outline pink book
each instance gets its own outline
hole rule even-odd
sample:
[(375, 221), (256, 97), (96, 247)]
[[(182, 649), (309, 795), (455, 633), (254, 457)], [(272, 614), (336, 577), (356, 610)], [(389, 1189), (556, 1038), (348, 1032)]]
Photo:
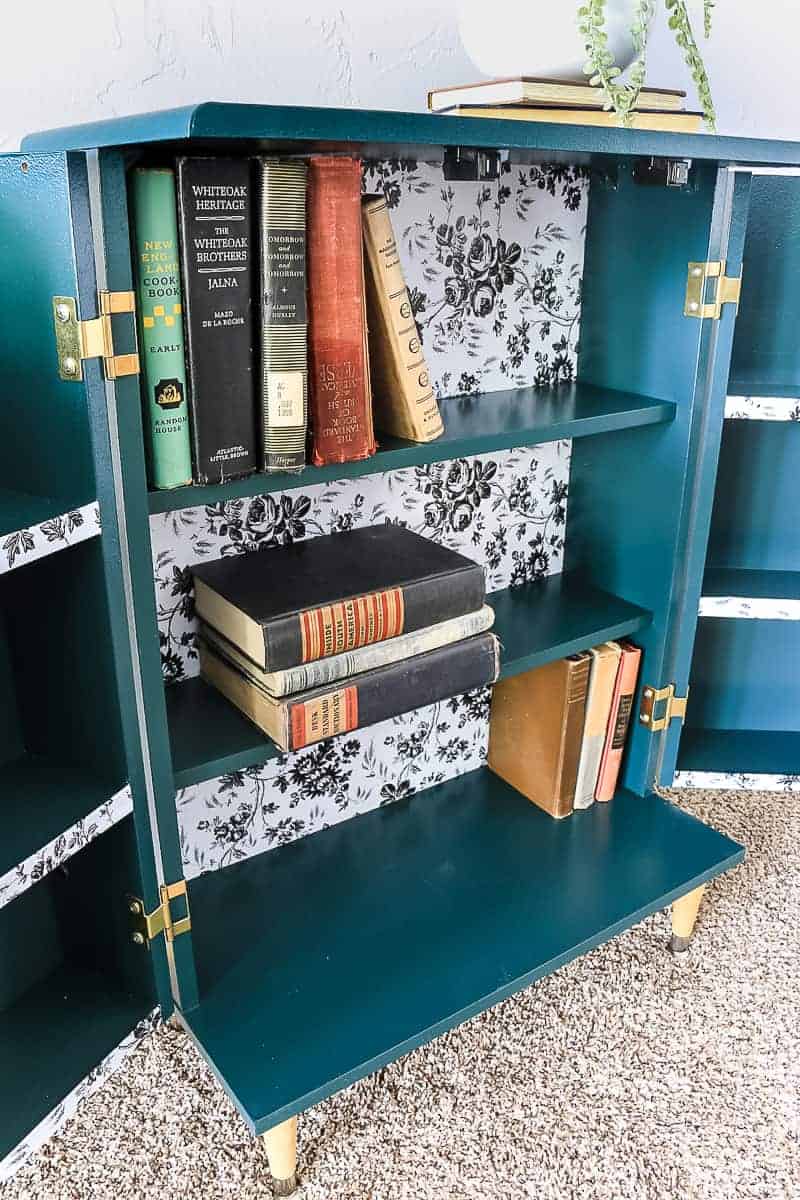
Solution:
[(616, 788), (637, 681), (641, 657), (641, 649), (629, 643), (620, 643), (622, 653), (619, 663), (607, 730), (600, 765), (595, 795), (596, 801), (607, 802), (611, 800)]

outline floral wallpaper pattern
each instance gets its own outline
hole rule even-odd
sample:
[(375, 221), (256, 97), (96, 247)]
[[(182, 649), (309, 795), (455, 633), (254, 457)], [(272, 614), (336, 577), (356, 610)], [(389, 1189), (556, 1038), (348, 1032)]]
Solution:
[(440, 165), (401, 159), (364, 162), (364, 190), (385, 194), (414, 312), (435, 390), (440, 397), (533, 384), (550, 385), (574, 379), (580, 315), (580, 295), (589, 181), (585, 169), (566, 165), (532, 166), (504, 163), (498, 180), (487, 182), (445, 181)]
[(132, 797), (130, 788), (127, 784), (100, 806), (0, 877), (0, 908), (32, 886), (127, 815), (132, 811)]
[(800, 421), (800, 398), (764, 397), (754, 397), (730, 395), (726, 397), (725, 410), (725, 418), (779, 421)]
[(693, 788), (709, 790), (773, 791), (791, 793), (800, 793), (800, 775), (753, 774), (695, 771), (676, 771), (672, 785), (672, 789)]
[(25, 1139), (0, 1162), (0, 1184), (10, 1179), (42, 1145), (61, 1130), (66, 1123), (76, 1112), (81, 1102), (99, 1089), (119, 1068), (145, 1037), (155, 1030), (160, 1021), (160, 1009), (156, 1008), (137, 1024), (130, 1034), (91, 1071), (28, 1135)]
[[(557, 442), (327, 484), (315, 484), (281, 493), (187, 509), (150, 518), (162, 663), (166, 680), (172, 683), (197, 674), (196, 635), (190, 567), (198, 561), (258, 550), (322, 534), (387, 521), (398, 521), (485, 564), (489, 591), (557, 573), (562, 568), (571, 442)], [(489, 690), (437, 704), (245, 771), (184, 789), (177, 800), (185, 869), (189, 875), (220, 867), (480, 766), (487, 750)]]
[(100, 534), (99, 507), (95, 501), (80, 508), (53, 517), (42, 523), (6, 534), (0, 541), (0, 574), (36, 560), (56, 551)]
[(722, 596), (703, 596), (699, 604), (699, 617), (735, 618), (773, 620), (787, 620), (796, 621), (800, 620), (800, 600), (764, 597)]

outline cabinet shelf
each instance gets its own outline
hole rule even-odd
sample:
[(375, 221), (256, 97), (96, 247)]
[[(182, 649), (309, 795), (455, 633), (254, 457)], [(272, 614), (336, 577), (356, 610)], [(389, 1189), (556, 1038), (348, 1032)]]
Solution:
[(701, 772), (731, 774), (791, 776), (800, 774), (800, 733), (771, 730), (723, 729), (688, 727), (682, 733), (678, 763), (679, 772)]
[(0, 1134), (0, 1161), (105, 1058), (111, 1048), (119, 1044), (151, 1009), (152, 1004), (114, 984), (107, 976), (73, 963), (64, 962), (22, 995), (13, 1006), (0, 1012)]
[(451, 397), (441, 403), (446, 432), (434, 442), (422, 444), (389, 437), (380, 437), (381, 448), (376, 455), (363, 461), (307, 468), (300, 474), (257, 474), (223, 484), (149, 492), (149, 512), (155, 514), (280, 490), (352, 478), (470, 455), (672, 421), (676, 410), (673, 403), (580, 383), (540, 389), (530, 387), (471, 396)]
[(800, 600), (800, 572), (733, 568), (708, 566), (705, 572), (703, 582), (703, 597), (739, 597), (759, 599), (792, 600)]
[[(589, 584), (580, 575), (569, 573), (489, 594), (487, 601), (495, 609), (495, 630), (501, 643), (501, 679), (611, 639), (633, 634), (650, 624), (650, 612)], [(175, 784), (179, 788), (269, 760), (281, 751), (232, 705), (202, 679), (196, 678), (165, 688)]]
[(742, 859), (743, 848), (657, 796), (619, 792), (610, 805), (597, 804), (559, 823), (545, 814), (485, 768), (257, 857), (199, 877), (190, 884), (194, 944), (199, 968), (201, 1002), (183, 1017), (251, 1127), (258, 1133), (413, 1049), (603, 942)]

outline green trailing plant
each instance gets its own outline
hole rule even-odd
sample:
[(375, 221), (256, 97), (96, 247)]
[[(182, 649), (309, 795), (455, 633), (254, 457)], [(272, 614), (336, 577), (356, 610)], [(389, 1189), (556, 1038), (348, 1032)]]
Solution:
[[(589, 84), (603, 89), (606, 97), (605, 109), (617, 112), (623, 124), (629, 124), (646, 77), (647, 44), (658, 0), (636, 0), (631, 31), (636, 53), (625, 80), (608, 47), (608, 38), (605, 26), (606, 0), (585, 0), (578, 9), (578, 25), (585, 44), (587, 59), (584, 70), (590, 77)], [(685, 0), (664, 0), (669, 24), (693, 79), (708, 127), (715, 131), (716, 117), (708, 77), (693, 31)], [(704, 37), (711, 35), (712, 15), (715, 0), (703, 0)]]

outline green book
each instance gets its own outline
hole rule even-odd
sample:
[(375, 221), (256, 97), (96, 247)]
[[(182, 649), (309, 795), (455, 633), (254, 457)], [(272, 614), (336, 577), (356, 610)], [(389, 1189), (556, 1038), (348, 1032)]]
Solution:
[(148, 447), (151, 484), (158, 489), (175, 488), (192, 482), (192, 469), (186, 374), (174, 171), (167, 168), (137, 168), (132, 172), (131, 191), (134, 236), (138, 318), (144, 395), (144, 417)]

